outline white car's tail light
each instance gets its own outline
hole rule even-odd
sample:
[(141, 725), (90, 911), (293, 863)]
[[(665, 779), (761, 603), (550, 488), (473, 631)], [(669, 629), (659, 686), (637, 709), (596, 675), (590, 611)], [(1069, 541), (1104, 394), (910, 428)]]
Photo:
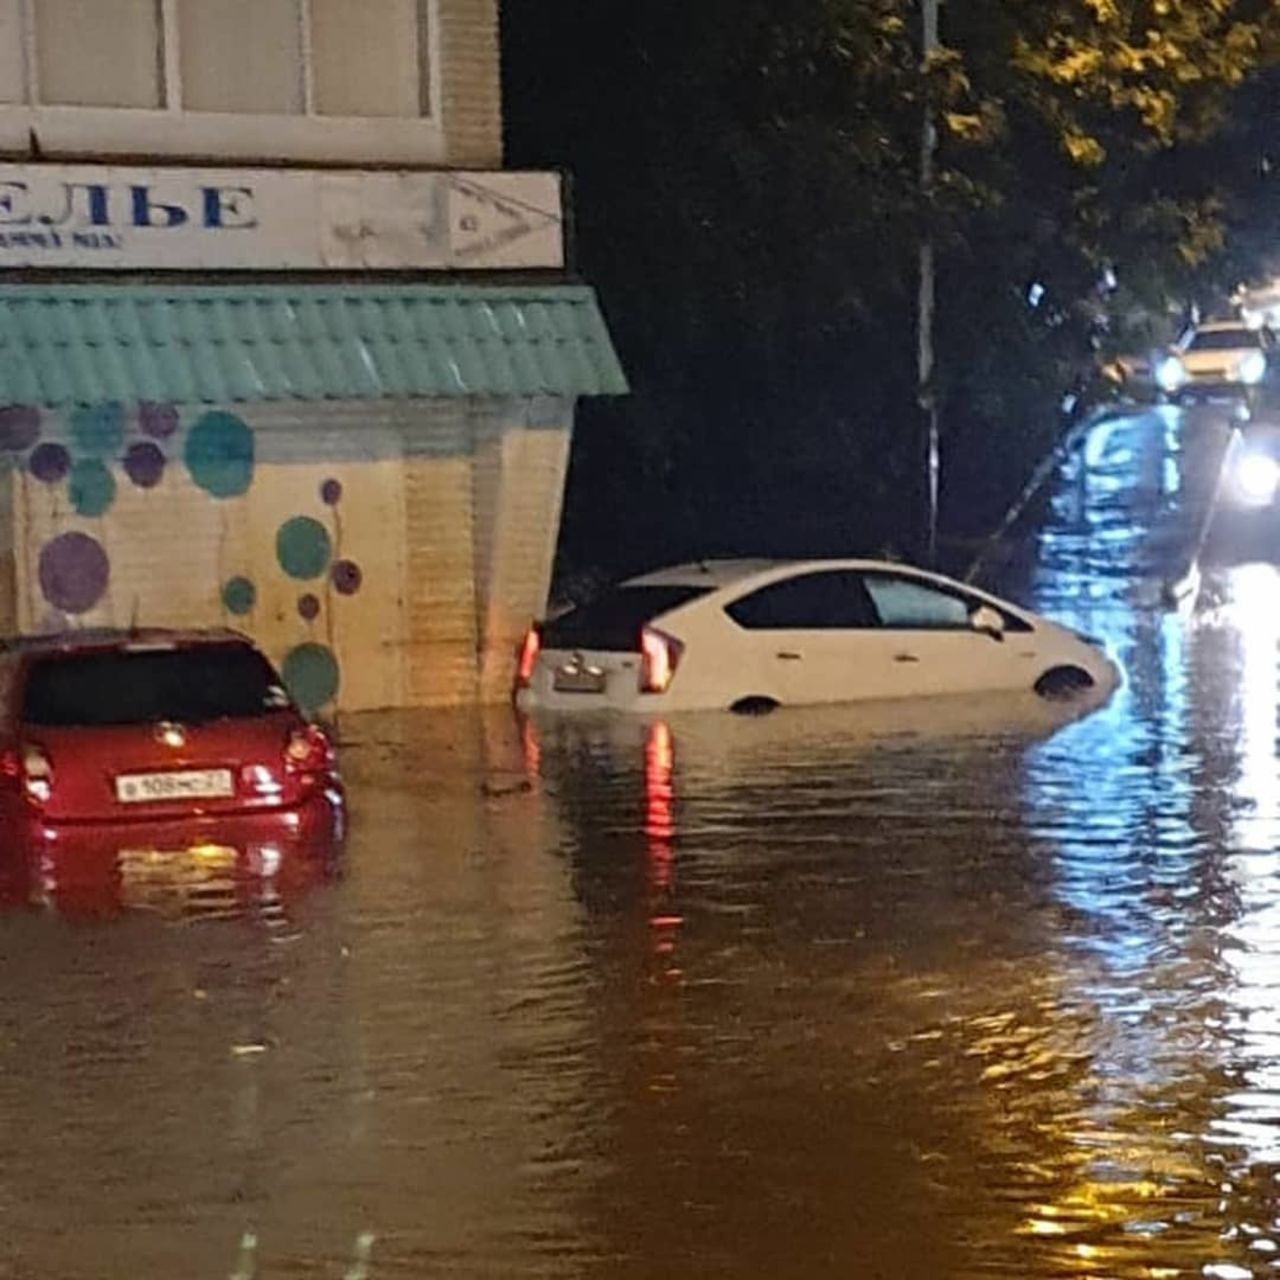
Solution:
[(640, 640), (641, 662), (639, 687), (642, 694), (662, 694), (668, 690), (674, 677), (684, 646), (676, 639), (658, 630), (646, 627), (641, 632)]
[(528, 688), (531, 683), (541, 649), (541, 636), (539, 628), (533, 624), (526, 633), (521, 646), (517, 669), (515, 685), (516, 691)]

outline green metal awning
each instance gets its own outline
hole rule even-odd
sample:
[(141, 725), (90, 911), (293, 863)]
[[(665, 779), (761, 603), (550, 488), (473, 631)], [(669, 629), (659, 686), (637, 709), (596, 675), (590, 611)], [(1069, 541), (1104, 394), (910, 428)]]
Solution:
[(310, 286), (305, 284), (181, 285), (131, 283), (119, 285), (0, 285), (0, 402), (56, 407), (110, 401), (195, 403), (417, 397), (493, 397), (613, 395), (627, 392), (627, 384), (591, 288), (579, 286), (411, 285)]

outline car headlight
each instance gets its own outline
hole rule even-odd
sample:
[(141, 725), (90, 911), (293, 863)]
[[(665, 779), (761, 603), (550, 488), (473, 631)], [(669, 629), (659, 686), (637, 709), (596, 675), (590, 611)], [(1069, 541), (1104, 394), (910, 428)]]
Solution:
[(1252, 506), (1262, 507), (1273, 503), (1280, 488), (1280, 462), (1268, 454), (1254, 452), (1244, 454), (1236, 464), (1234, 472), (1234, 486), (1241, 500)]
[(1260, 351), (1252, 351), (1242, 358), (1238, 367), (1238, 376), (1240, 381), (1248, 385), (1254, 385), (1260, 382), (1265, 375), (1267, 368), (1266, 356)]
[(1156, 380), (1161, 390), (1172, 393), (1181, 388), (1187, 380), (1186, 371), (1182, 363), (1177, 357), (1169, 356), (1160, 361), (1156, 367)]

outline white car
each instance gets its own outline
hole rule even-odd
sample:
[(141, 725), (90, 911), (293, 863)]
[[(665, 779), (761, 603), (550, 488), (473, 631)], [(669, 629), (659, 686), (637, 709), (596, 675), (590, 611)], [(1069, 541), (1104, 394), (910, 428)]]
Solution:
[(1120, 677), (1100, 645), (1001, 600), (933, 574), (902, 565), (861, 559), (798, 562), (714, 561), (667, 569), (629, 580), (595, 600), (530, 629), (520, 654), (516, 700), (523, 710), (658, 712), (720, 708), (755, 712), (788, 705), (1029, 689), (1051, 698), (1113, 689)]
[(1237, 397), (1252, 398), (1271, 372), (1270, 365), (1275, 349), (1274, 339), (1269, 330), (1252, 327), (1238, 320), (1203, 324), (1188, 332), (1156, 366), (1156, 380), (1161, 390), (1178, 403), (1200, 398)]

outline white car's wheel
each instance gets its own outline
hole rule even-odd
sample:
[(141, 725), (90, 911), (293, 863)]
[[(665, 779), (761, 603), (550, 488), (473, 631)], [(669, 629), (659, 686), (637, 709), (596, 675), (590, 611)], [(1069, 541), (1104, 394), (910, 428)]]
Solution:
[(1095, 687), (1095, 680), (1088, 672), (1079, 667), (1071, 666), (1058, 666), (1050, 669), (1041, 675), (1034, 685), (1034, 691), (1040, 696), (1050, 700), (1068, 700)]
[(778, 708), (780, 704), (773, 698), (761, 695), (751, 695), (739, 699), (731, 705), (730, 710), (735, 714), (753, 716), (761, 716), (769, 714)]

